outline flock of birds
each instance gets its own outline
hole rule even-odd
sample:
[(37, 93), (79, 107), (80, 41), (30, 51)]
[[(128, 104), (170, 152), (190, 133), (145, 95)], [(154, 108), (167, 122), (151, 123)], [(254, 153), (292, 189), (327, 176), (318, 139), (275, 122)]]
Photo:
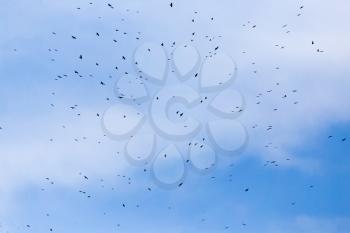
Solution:
[[(84, 78), (94, 78), (94, 74), (85, 74), (77, 69), (73, 69), (71, 73), (70, 72), (58, 74), (54, 77), (54, 81), (63, 81), (71, 77)], [(114, 29), (118, 36), (127, 38), (127, 40), (135, 40), (139, 41), (143, 40), (141, 32), (131, 33)], [(111, 88), (110, 81), (114, 79), (112, 73), (107, 79), (99, 80), (94, 79), (98, 88), (107, 86)], [(275, 89), (270, 89), (263, 92), (257, 93), (255, 105), (259, 105), (263, 104), (262, 98), (267, 94), (271, 93)], [(80, 117), (82, 114), (79, 110), (80, 104), (74, 103), (67, 107), (76, 116)], [(95, 194), (83, 189), (78, 189), (77, 192), (87, 199), (93, 199)], [(124, 181), (127, 185), (131, 185), (135, 182), (131, 176), (117, 174), (118, 177)], [(267, 166), (279, 167), (281, 161), (275, 160), (266, 160), (262, 166)], [(122, 71), (124, 64), (118, 64), (113, 67), (113, 72), (120, 72), (120, 74), (128, 74), (128, 71)], [(244, 28), (249, 28), (254, 31), (259, 25), (248, 21), (241, 26)], [(220, 38), (222, 35), (216, 36), (205, 35), (204, 38), (208, 43), (216, 43), (216, 38)], [(281, 99), (286, 99), (293, 95), (297, 95), (298, 90), (294, 89), (280, 96)], [(78, 172), (82, 182), (90, 182), (89, 175)], [(173, 48), (177, 43), (172, 41), (170, 42), (162, 42), (160, 46)], [(56, 54), (62, 49), (52, 48), (48, 48), (49, 55), (56, 57)], [(77, 61), (84, 62), (85, 58), (88, 54), (79, 53), (76, 57)], [(214, 45), (212, 50), (208, 52), (207, 56), (213, 55), (220, 49), (218, 45)], [(55, 185), (54, 180), (49, 176), (44, 178), (48, 185)], [(288, 24), (283, 24), (281, 28), (287, 35), (292, 31), (288, 29)], [(81, 40), (78, 35), (61, 35), (62, 36), (69, 36), (73, 41)], [(107, 188), (104, 178), (100, 178), (99, 181), (101, 188)], [(304, 6), (300, 6), (296, 14), (299, 18), (303, 13)], [(129, 60), (129, 55), (120, 55), (120, 62)], [(271, 142), (270, 142), (263, 147), (268, 148), (279, 148)], [(106, 7), (112, 10), (118, 8), (110, 3), (106, 3)], [(274, 129), (273, 125), (268, 125), (263, 129), (270, 132)], [(201, 32), (191, 32), (191, 42), (195, 40), (195, 36)], [(145, 187), (145, 192), (152, 192), (154, 188), (150, 185)], [(189, 19), (191, 23), (195, 23), (195, 15), (198, 15), (198, 11), (194, 11), (194, 16)], [(242, 187), (242, 192), (251, 192), (252, 187)], [(274, 44), (275, 48), (286, 49), (286, 45)], [(119, 42), (119, 38), (111, 38), (110, 41), (117, 45)], [(113, 97), (105, 97), (106, 104), (113, 101)], [(228, 174), (226, 178), (227, 182), (232, 182), (232, 174)], [(87, 140), (85, 135), (80, 138), (74, 138), (74, 142), (79, 142), (80, 139)], [(168, 7), (172, 8), (176, 8), (176, 2), (170, 2)], [(45, 184), (45, 188), (40, 188), (43, 193), (51, 188)], [(324, 50), (315, 47), (316, 53), (324, 53)], [(53, 31), (51, 35), (55, 37), (60, 36), (58, 32)], [(95, 33), (96, 38), (102, 37), (101, 31)], [(102, 65), (101, 62), (95, 61), (94, 66), (98, 67)], [(342, 143), (347, 141), (347, 137), (342, 137), (339, 139)], [(121, 202), (122, 208), (127, 208), (128, 204), (125, 202)], [(253, 129), (259, 128), (259, 124), (254, 124), (250, 127)], [(57, 95), (57, 91), (52, 91), (50, 96), (54, 97)], [(48, 228), (49, 233), (56, 230), (53, 226)], [(33, 226), (28, 223), (24, 226), (30, 230)], [(94, 117), (101, 118), (101, 112), (97, 112)], [(5, 134), (6, 127), (2, 125), (0, 129)], [(56, 107), (56, 103), (50, 103), (51, 109)], [(148, 168), (142, 168), (143, 173), (149, 172)], [(56, 142), (54, 137), (48, 139), (52, 143)], [(247, 223), (242, 220), (241, 226), (246, 227)], [(329, 135), (327, 139), (333, 139), (337, 136)], [(104, 139), (98, 139), (96, 143), (101, 144)], [(209, 180), (216, 180), (217, 176), (211, 176)], [(214, 21), (214, 17), (210, 16), (207, 21)], [(313, 46), (317, 45), (314, 40), (309, 43)], [(300, 102), (296, 100), (292, 102), (295, 106)], [(108, 187), (112, 191), (116, 191), (116, 187)], [(136, 204), (135, 208), (141, 208), (141, 204)], [(50, 217), (51, 213), (45, 213), (45, 217)], [(60, 126), (64, 129), (68, 128), (65, 124)], [(254, 74), (258, 73), (258, 69), (253, 69)], [(51, 58), (50, 61), (55, 62), (57, 58)], [(117, 227), (120, 228), (122, 224), (117, 222)], [(277, 82), (274, 86), (278, 87), (281, 83)], [(309, 185), (308, 188), (312, 189), (315, 185)], [(293, 206), (297, 204), (294, 201), (290, 203)], [(88, 5), (94, 5), (94, 2), (89, 2)], [(83, 7), (77, 7), (76, 10), (81, 10)], [(172, 210), (172, 206), (168, 206), (168, 210)], [(251, 61), (253, 67), (257, 64)], [(279, 71), (279, 65), (274, 68)], [(183, 112), (177, 112), (181, 117)], [(277, 107), (272, 111), (279, 111)], [(183, 186), (183, 183), (180, 183), (179, 188)], [(202, 218), (201, 221), (206, 221), (206, 218)], [(291, 161), (289, 157), (284, 160)], [(228, 225), (223, 228), (230, 229)], [(135, 13), (141, 13), (138, 9)], [(242, 51), (243, 55), (248, 51)], [(198, 72), (194, 77), (195, 79), (198, 75)], [(131, 34), (133, 38), (127, 36)], [(228, 166), (234, 166), (233, 163)], [(123, 17), (122, 21), (126, 21)], [(15, 53), (18, 50), (14, 49)]]

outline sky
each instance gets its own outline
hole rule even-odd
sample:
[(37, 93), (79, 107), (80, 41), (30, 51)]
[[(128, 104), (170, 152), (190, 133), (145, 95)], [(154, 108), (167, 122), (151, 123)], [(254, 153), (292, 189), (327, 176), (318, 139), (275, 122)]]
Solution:
[(350, 72), (348, 64), (350, 57), (349, 1), (343, 0), (284, 0), (221, 0), (180, 0), (168, 1), (160, 0), (78, 1), (60, 0), (0, 0), (0, 233), (44, 232), (105, 233), (163, 232), (176, 233), (200, 232), (285, 233), (350, 233), (350, 104)]

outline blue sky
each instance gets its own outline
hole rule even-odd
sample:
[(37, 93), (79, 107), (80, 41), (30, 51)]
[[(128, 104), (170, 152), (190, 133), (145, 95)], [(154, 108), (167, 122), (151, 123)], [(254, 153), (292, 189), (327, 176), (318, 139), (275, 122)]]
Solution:
[[(161, 0), (143, 1), (137, 0), (100, 2), (94, 1), (0, 0), (0, 127), (0, 232), (72, 232), (76, 233), (115, 232), (166, 232), (183, 233), (188, 232), (345, 233), (350, 231), (350, 126), (349, 89), (350, 31), (348, 26), (350, 5), (346, 0), (324, 1), (278, 1), (274, 0), (222, 1), (173, 1), (173, 7), (169, 6), (170, 2)], [(122, 78), (136, 73), (133, 57), (136, 49), (145, 42), (163, 43), (168, 58), (172, 59), (173, 41), (178, 44), (190, 44), (198, 50), (201, 62), (217, 50), (232, 57), (237, 67), (236, 79), (230, 88), (237, 90), (244, 96), (244, 109), (237, 119), (247, 130), (247, 146), (239, 153), (225, 154), (217, 147), (213, 147), (218, 159), (215, 168), (206, 173), (196, 171), (187, 166), (183, 186), (165, 190), (151, 175), (152, 159), (142, 166), (136, 166), (127, 160), (124, 151), (127, 140), (112, 140), (100, 125), (106, 109), (121, 101), (115, 95), (115, 83)], [(160, 137), (147, 122), (141, 133), (156, 134), (158, 144), (154, 155), (169, 144), (175, 143), (182, 154), (186, 153), (182, 143)], [(170, 163), (160, 164), (164, 177), (181, 172), (181, 168), (171, 159)], [(203, 109), (191, 112), (202, 121), (210, 121), (212, 116)], [(220, 139), (237, 139), (234, 134), (224, 132)], [(157, 70), (163, 61), (155, 59), (149, 64)], [(139, 111), (147, 112), (144, 105), (131, 104)], [(168, 77), (176, 79), (178, 75), (169, 68)], [(182, 60), (183, 64), (191, 64), (193, 56)], [(154, 86), (146, 86), (151, 94), (156, 91)], [(138, 150), (146, 150), (146, 145), (141, 144)], [(161, 87), (174, 85), (169, 81)], [(76, 69), (83, 77), (73, 74)], [(188, 85), (195, 78), (192, 73)], [(223, 69), (214, 67), (218, 74)], [(65, 77), (56, 80), (58, 75)]]

